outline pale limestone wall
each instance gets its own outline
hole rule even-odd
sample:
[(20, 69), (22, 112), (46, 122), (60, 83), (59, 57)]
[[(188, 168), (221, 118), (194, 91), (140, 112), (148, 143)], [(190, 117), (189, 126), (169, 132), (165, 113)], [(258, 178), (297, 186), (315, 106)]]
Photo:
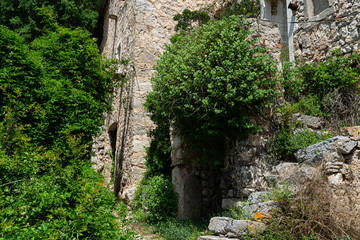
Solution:
[[(296, 14), (298, 21), (297, 28), (294, 33), (295, 57), (298, 60), (311, 60), (316, 58), (321, 59), (330, 56), (331, 51), (338, 49), (344, 53), (350, 53), (355, 51), (359, 51), (360, 45), (360, 38), (359, 34), (360, 28), (360, 2), (356, 0), (326, 0), (328, 4), (323, 0), (317, 3), (311, 0), (303, 0), (299, 2), (300, 7)], [(315, 12), (319, 12), (316, 16)]]
[(174, 33), (175, 23), (172, 19), (175, 14), (180, 13), (185, 9), (196, 10), (205, 8), (214, 11), (223, 5), (225, 0), (147, 0), (108, 0), (105, 8), (104, 35), (100, 48), (104, 56), (115, 58), (130, 58), (132, 63), (130, 67), (119, 69), (127, 73), (129, 80), (125, 85), (114, 91), (113, 109), (112, 113), (106, 115), (102, 134), (96, 138), (93, 148), (94, 154), (92, 160), (95, 169), (104, 174), (108, 184), (112, 181), (111, 172), (114, 171), (114, 191), (127, 201), (131, 200), (133, 193), (145, 170), (145, 149), (149, 144), (147, 132), (154, 126), (143, 106), (147, 93), (151, 91), (151, 85), (149, 79), (154, 72), (153, 67), (160, 55), (165, 49), (165, 45), (170, 43), (169, 39)]
[[(111, 180), (112, 165), (115, 173), (114, 191), (127, 201), (131, 200), (136, 186), (142, 178), (142, 174), (145, 170), (144, 162), (145, 150), (149, 143), (147, 132), (154, 126), (143, 106), (147, 93), (151, 91), (151, 84), (149, 79), (154, 72), (153, 67), (174, 32), (175, 23), (172, 19), (175, 14), (180, 13), (186, 8), (192, 10), (209, 9), (211, 13), (216, 14), (226, 2), (225, 0), (173, 0), (129, 0), (125, 1), (117, 0), (109, 0), (105, 13), (104, 30), (104, 37), (100, 49), (105, 56), (116, 58), (130, 58), (132, 62), (130, 66), (119, 70), (127, 73), (129, 80), (125, 85), (114, 91), (113, 110), (111, 114), (106, 115), (102, 134), (96, 139), (93, 147), (95, 155), (92, 159), (96, 169), (105, 175), (108, 184)], [(309, 60), (315, 57), (325, 57), (333, 48), (339, 48), (345, 52), (354, 51), (358, 49), (359, 14), (341, 18), (335, 21), (308, 22), (323, 19), (331, 19), (331, 17), (355, 13), (359, 11), (360, 3), (355, 0), (347, 0), (340, 4), (340, 0), (329, 0), (329, 9), (325, 9), (322, 13), (315, 15), (311, 12), (314, 7), (310, 2), (299, 1), (300, 9), (296, 12), (284, 13), (279, 21), (271, 22), (256, 20), (251, 20), (251, 27), (254, 31), (253, 36), (260, 37), (259, 44), (263, 45), (274, 57), (279, 62), (281, 50), (284, 44), (290, 44), (288, 39), (293, 36), (281, 37), (286, 29), (294, 31), (295, 55), (296, 59), (305, 59)], [(212, 207), (218, 201), (216, 192), (221, 188), (222, 198), (237, 198), (246, 196), (254, 191), (268, 188), (267, 178), (271, 176), (272, 167), (267, 164), (268, 157), (265, 153), (265, 146), (269, 133), (266, 131), (259, 135), (254, 136), (245, 141), (237, 141), (228, 150), (228, 156), (225, 162), (230, 168), (225, 167), (222, 171), (222, 184), (218, 187), (206, 179), (217, 178), (216, 172), (209, 168), (207, 173), (201, 170), (202, 166), (190, 160), (186, 163), (180, 163), (174, 158), (174, 182), (179, 192), (183, 190), (183, 198), (184, 202), (188, 201), (187, 183), (198, 183), (194, 188), (202, 200), (194, 203), (199, 207), (198, 211), (193, 211), (195, 215)], [(285, 22), (295, 20), (300, 23), (291, 26)], [(282, 0), (280, 9), (285, 11), (282, 6), (289, 1)], [(267, 16), (271, 16), (271, 11), (262, 11), (267, 12)], [(285, 29), (280, 21), (286, 24)], [(186, 208), (185, 202), (182, 209)], [(280, 33), (282, 26), (284, 31)]]

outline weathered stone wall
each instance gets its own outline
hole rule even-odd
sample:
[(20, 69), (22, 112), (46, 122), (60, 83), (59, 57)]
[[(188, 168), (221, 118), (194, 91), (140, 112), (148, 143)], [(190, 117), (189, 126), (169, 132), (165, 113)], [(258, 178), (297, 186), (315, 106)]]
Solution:
[(298, 11), (292, 13), (296, 15), (298, 23), (295, 30), (294, 35), (295, 58), (298, 60), (311, 60), (316, 58), (321, 59), (328, 57), (333, 50), (338, 49), (344, 53), (349, 53), (360, 50), (360, 39), (359, 35), (360, 27), (360, 2), (356, 0), (332, 0), (320, 1), (304, 0), (298, 2), (300, 6)]
[(244, 140), (237, 140), (229, 142), (228, 143), (227, 155), (224, 161), (224, 167), (221, 171), (221, 183), (220, 187), (222, 194), (222, 206), (225, 210), (234, 205), (234, 203), (246, 198), (253, 192), (266, 190), (270, 187), (274, 177), (274, 165), (272, 157), (267, 152), (267, 148), (268, 142), (272, 135), (273, 129), (276, 125), (275, 121), (268, 119), (264, 119), (260, 117), (254, 117), (252, 121), (253, 123), (262, 128), (262, 131), (250, 136)]
[[(149, 79), (154, 72), (153, 66), (174, 33), (175, 22), (171, 18), (185, 9), (195, 10), (207, 9), (213, 14), (219, 14), (227, 0), (126, 0), (108, 0), (105, 10), (104, 35), (100, 49), (104, 56), (115, 58), (131, 58), (131, 65), (118, 70), (126, 73), (129, 79), (126, 84), (114, 90), (113, 103), (113, 111), (106, 115), (102, 134), (95, 139), (93, 163), (95, 168), (105, 175), (107, 184), (114, 180), (114, 191), (127, 201), (131, 200), (136, 187), (145, 171), (145, 148), (149, 145), (148, 130), (152, 128), (153, 124), (143, 106), (147, 93), (151, 91), (151, 84)], [(225, 165), (221, 170), (200, 164), (194, 160), (197, 156), (191, 156), (192, 152), (179, 140), (173, 139), (173, 180), (176, 191), (180, 193), (179, 205), (181, 205), (179, 214), (182, 218), (193, 217), (216, 207), (223, 198), (223, 204), (240, 198), (247, 197), (251, 192), (266, 189), (274, 169), (265, 150), (271, 131), (271, 122), (257, 119), (259, 125), (263, 128), (262, 132), (245, 140), (229, 143)], [(251, 19), (251, 27), (254, 31), (253, 37), (259, 37), (259, 44), (267, 48), (280, 65), (280, 57), (285, 45), (289, 52), (293, 41), (296, 60), (328, 57), (330, 51), (337, 48), (346, 53), (359, 49), (360, 3), (355, 0), (322, 0), (319, 6), (311, 0), (298, 0), (299, 10), (290, 12), (285, 8), (290, 0), (263, 0), (263, 7), (277, 6), (273, 9), (263, 9), (262, 14), (268, 20)], [(273, 10), (282, 14), (279, 19), (273, 15)]]
[(151, 91), (151, 85), (149, 79), (154, 72), (153, 68), (159, 56), (164, 50), (174, 32), (175, 23), (172, 19), (175, 14), (180, 13), (185, 9), (196, 10), (205, 8), (214, 11), (223, 5), (226, 0), (191, 0), (181, 1), (159, 0), (155, 1), (149, 0), (107, 0), (104, 15), (104, 36), (100, 48), (104, 56), (115, 58), (131, 58), (131, 66), (119, 70), (127, 73), (129, 80), (125, 85), (114, 91), (113, 102), (113, 111), (105, 116), (105, 123), (102, 129), (102, 134), (96, 138), (93, 148), (95, 153), (92, 159), (95, 169), (104, 174), (108, 184), (114, 179), (114, 191), (127, 201), (131, 199), (137, 185), (141, 179), (145, 169), (144, 163), (145, 149), (149, 144), (147, 132), (154, 126), (143, 106), (147, 93)]
[(201, 155), (198, 149), (186, 145), (181, 137), (176, 135), (172, 135), (171, 143), (172, 145), (172, 150), (171, 154), (173, 171), (172, 169), (172, 180), (175, 190), (179, 194), (178, 205), (178, 217), (181, 219), (186, 219), (196, 217), (216, 211), (219, 207), (221, 202), (221, 192), (219, 191), (220, 177), (220, 168), (207, 164), (201, 163), (195, 160)]

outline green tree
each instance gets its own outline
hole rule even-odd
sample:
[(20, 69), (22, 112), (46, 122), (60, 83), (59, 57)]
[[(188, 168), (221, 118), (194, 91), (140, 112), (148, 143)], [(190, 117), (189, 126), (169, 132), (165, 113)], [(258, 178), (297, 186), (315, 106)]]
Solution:
[[(99, 53), (94, 39), (91, 39), (88, 32), (78, 29), (72, 30), (65, 28), (58, 28), (57, 30), (35, 40), (29, 49), (21, 37), (4, 27), (0, 27), (0, 34), (1, 67), (0, 71), (1, 103), (2, 108), (8, 107), (17, 111), (18, 119), (24, 127), (28, 125), (25, 131), (32, 139), (33, 144), (49, 148), (53, 146), (60, 147), (66, 153), (70, 146), (66, 143), (68, 135), (83, 135), (82, 144), (90, 146), (93, 136), (97, 133), (99, 125), (103, 118), (103, 112), (110, 110), (110, 98), (113, 87), (122, 79), (116, 80), (111, 73), (104, 71), (110, 67), (103, 61)], [(89, 149), (83, 153), (83, 159), (89, 158)], [(4, 115), (0, 114), (0, 120), (4, 119)]]
[[(117, 64), (128, 61), (104, 61), (98, 51), (95, 41), (88, 32), (78, 29), (59, 28), (37, 39), (30, 45), (18, 34), (4, 26), (0, 26), (0, 203), (0, 239), (129, 239), (131, 234), (126, 230), (121, 230), (119, 224), (125, 225), (126, 206), (116, 203), (112, 193), (105, 188), (101, 178), (90, 166), (90, 148), (92, 137), (98, 130), (103, 118), (103, 112), (110, 110), (110, 98), (113, 87), (121, 83), (125, 76), (115, 74)], [(115, 210), (122, 217), (119, 223), (113, 215)]]
[(263, 48), (256, 46), (256, 40), (249, 38), (250, 32), (247, 22), (240, 16), (233, 16), (219, 21), (211, 21), (207, 24), (192, 31), (187, 35), (180, 36), (175, 43), (167, 46), (156, 67), (157, 72), (151, 79), (153, 86), (153, 91), (148, 95), (146, 105), (154, 121), (161, 124), (159, 120), (171, 124), (193, 145), (204, 150), (202, 157), (205, 161), (210, 159), (220, 162), (225, 137), (246, 137), (250, 132), (254, 132), (257, 128), (248, 120), (250, 116), (260, 111), (269, 104), (276, 93), (275, 89), (277, 82), (274, 76), (276, 69), (275, 63)]
[(48, 31), (54, 30), (54, 26), (57, 24), (67, 27), (78, 27), (93, 32), (96, 26), (98, 17), (98, 11), (99, 0), (61, 0), (63, 1), (54, 0), (0, 0), (0, 25), (4, 25), (17, 32), (27, 40), (32, 40)]

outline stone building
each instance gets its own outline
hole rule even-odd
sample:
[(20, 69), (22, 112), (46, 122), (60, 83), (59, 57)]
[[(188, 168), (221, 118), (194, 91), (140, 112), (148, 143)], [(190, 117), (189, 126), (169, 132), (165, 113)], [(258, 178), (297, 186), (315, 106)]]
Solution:
[[(147, 133), (153, 124), (143, 106), (147, 93), (151, 91), (150, 77), (154, 72), (153, 66), (174, 33), (174, 25), (173, 16), (186, 10), (211, 9), (214, 13), (228, 1), (223, 0), (107, 0), (103, 4), (104, 32), (100, 48), (103, 55), (114, 58), (131, 58), (131, 64), (120, 69), (121, 73), (126, 73), (129, 79), (127, 83), (114, 90), (113, 111), (105, 117), (102, 134), (95, 139), (93, 163), (94, 168), (105, 175), (107, 183), (113, 188), (114, 192), (127, 202), (131, 201), (136, 187), (145, 171), (145, 149), (149, 144)], [(279, 63), (281, 56), (291, 61), (327, 57), (333, 49), (339, 49), (345, 53), (359, 50), (360, 4), (359, 0), (297, 0), (297, 10), (288, 9), (291, 0), (260, 0), (261, 14), (260, 19), (252, 19), (253, 36), (260, 38), (259, 43), (266, 47)], [(274, 170), (265, 152), (266, 143), (272, 129), (270, 121), (262, 121), (263, 132), (244, 141), (235, 141), (229, 145), (224, 169), (214, 169), (209, 166), (201, 166), (193, 160), (181, 140), (175, 136), (172, 141), (173, 179), (176, 190), (179, 194), (179, 214), (181, 218), (195, 217), (217, 204), (248, 196), (252, 192), (267, 188)]]

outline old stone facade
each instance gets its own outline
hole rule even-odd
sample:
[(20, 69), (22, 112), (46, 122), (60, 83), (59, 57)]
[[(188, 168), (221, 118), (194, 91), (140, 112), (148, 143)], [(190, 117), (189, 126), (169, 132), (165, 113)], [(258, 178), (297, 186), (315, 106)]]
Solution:
[(222, 6), (224, 1), (206, 0), (171, 0), (159, 0), (155, 1), (149, 0), (106, 0), (104, 4), (104, 34), (100, 49), (103, 55), (114, 58), (129, 58), (131, 62), (130, 66), (119, 70), (125, 72), (129, 79), (125, 85), (114, 91), (113, 109), (112, 113), (106, 116), (102, 134), (96, 138), (93, 148), (95, 153), (92, 161), (95, 169), (104, 174), (107, 184), (114, 180), (113, 188), (116, 194), (121, 196), (126, 201), (130, 201), (137, 185), (141, 179), (145, 169), (144, 163), (145, 149), (149, 144), (147, 133), (153, 126), (143, 106), (147, 93), (151, 91), (150, 77), (154, 72), (153, 68), (159, 56), (164, 50), (166, 44), (170, 43), (169, 39), (174, 33), (175, 22), (172, 17), (186, 9), (195, 10), (204, 8), (215, 9)]
[[(131, 201), (136, 187), (145, 171), (145, 149), (149, 144), (147, 133), (153, 124), (143, 106), (147, 93), (151, 91), (151, 84), (149, 79), (154, 72), (153, 66), (174, 33), (175, 23), (172, 17), (186, 9), (192, 10), (207, 9), (214, 13), (224, 5), (227, 0), (106, 0), (104, 10), (104, 35), (100, 48), (103, 55), (114, 58), (129, 58), (132, 64), (119, 70), (129, 78), (126, 84), (114, 90), (113, 103), (113, 111), (106, 116), (102, 134), (95, 139), (93, 163), (95, 169), (104, 174), (113, 191), (126, 201)], [(298, 10), (292, 10), (287, 7), (291, 0), (261, 0), (261, 18), (251, 20), (251, 26), (254, 31), (253, 36), (260, 38), (259, 43), (268, 49), (280, 65), (280, 58), (291, 60), (308, 60), (327, 57), (333, 49), (339, 49), (345, 53), (357, 51), (360, 46), (359, 34), (360, 22), (360, 2), (356, 0), (298, 0)], [(179, 205), (179, 217), (184, 218), (197, 216), (218, 205), (236, 199), (247, 197), (251, 192), (267, 189), (275, 169), (265, 150), (272, 128), (272, 122), (268, 120), (260, 121), (264, 131), (245, 140), (229, 143), (224, 169), (217, 169), (197, 163), (179, 137), (173, 136), (172, 145), (173, 181), (176, 191), (180, 194)]]

